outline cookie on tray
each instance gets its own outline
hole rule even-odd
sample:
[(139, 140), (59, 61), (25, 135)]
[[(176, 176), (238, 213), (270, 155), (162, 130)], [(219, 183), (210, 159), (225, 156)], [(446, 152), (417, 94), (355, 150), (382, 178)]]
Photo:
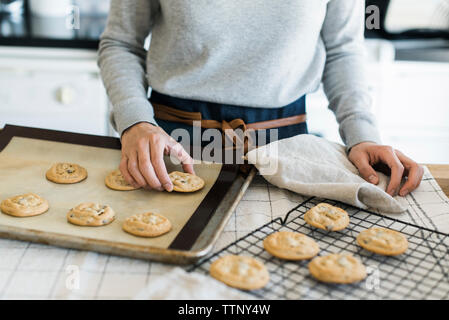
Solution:
[(75, 225), (82, 226), (98, 227), (107, 225), (111, 223), (115, 220), (115, 213), (112, 208), (106, 205), (95, 204), (97, 203), (86, 202), (88, 203), (83, 203), (72, 209), (67, 213), (67, 218), (68, 222)]
[(173, 184), (173, 190), (177, 192), (189, 193), (190, 192), (195, 192), (203, 188), (205, 184), (204, 180), (197, 176), (192, 174), (181, 172), (176, 171), (169, 174), (169, 176)]
[(40, 215), (44, 213), (49, 210), (49, 205), (48, 201), (37, 195), (33, 193), (29, 193), (22, 195), (12, 197), (1, 202), (0, 207), (1, 211), (6, 214), (16, 217), (30, 217)]
[(292, 260), (306, 260), (315, 257), (320, 251), (319, 245), (311, 238), (303, 234), (295, 232), (285, 231), (277, 232), (270, 235), (263, 241), (263, 245), (266, 251), (272, 255), (281, 259)]
[(59, 184), (73, 184), (78, 183), (86, 179), (88, 174), (86, 169), (77, 164), (67, 163), (57, 163), (52, 166), (46, 173), (46, 178), (50, 181)]
[(402, 233), (392, 230), (380, 227), (375, 227), (362, 231), (357, 237), (357, 242), (360, 246), (369, 251), (377, 254), (389, 256), (394, 256), (399, 255), (403, 253), (407, 250), (408, 246), (408, 242), (406, 237)]
[(215, 260), (210, 267), (210, 275), (214, 278), (222, 282), (231, 287), (244, 290), (256, 290), (265, 287), (269, 281), (269, 274), (264, 264), (253, 258), (245, 256), (229, 255)]
[(123, 230), (133, 235), (141, 237), (157, 237), (167, 233), (171, 230), (172, 226), (171, 222), (165, 217), (159, 214), (148, 212), (150, 213), (137, 214), (127, 218), (123, 225)]
[(350, 219), (346, 211), (340, 208), (331, 205), (326, 203), (320, 203), (306, 212), (304, 216), (304, 220), (310, 225), (314, 226), (314, 227), (328, 231), (339, 231), (345, 229), (349, 224)]
[(322, 256), (314, 258), (308, 265), (311, 275), (316, 279), (322, 282), (341, 284), (346, 284), (355, 283), (365, 279), (367, 275), (365, 266), (361, 262), (360, 260), (348, 254), (329, 254), (331, 255)]
[(133, 186), (127, 183), (122, 174), (120, 170), (114, 170), (107, 175), (105, 179), (105, 185), (109, 188), (113, 190), (120, 191), (128, 191), (137, 190)]

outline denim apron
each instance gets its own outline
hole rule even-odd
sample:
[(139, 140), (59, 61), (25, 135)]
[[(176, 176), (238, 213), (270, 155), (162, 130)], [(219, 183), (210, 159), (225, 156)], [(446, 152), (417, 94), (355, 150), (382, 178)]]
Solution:
[[(231, 121), (238, 118), (242, 119), (246, 124), (301, 115), (306, 113), (306, 95), (284, 107), (278, 108), (256, 108), (193, 100), (178, 98), (162, 94), (152, 90), (150, 102), (163, 105), (187, 112), (200, 112), (203, 119), (207, 119), (221, 121)], [(307, 122), (296, 124), (278, 128), (277, 138), (280, 140), (302, 134), (308, 134)], [(157, 124), (169, 134), (178, 129), (184, 129), (188, 131), (191, 137), (193, 137), (193, 127), (189, 125), (181, 123), (162, 120), (156, 118)], [(274, 142), (272, 139), (267, 142)]]

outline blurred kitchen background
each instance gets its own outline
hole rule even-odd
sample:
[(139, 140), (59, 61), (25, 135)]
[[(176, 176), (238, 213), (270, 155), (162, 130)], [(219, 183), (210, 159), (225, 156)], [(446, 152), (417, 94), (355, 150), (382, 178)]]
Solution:
[[(101, 135), (115, 135), (108, 121), (109, 106), (96, 63), (96, 52), (99, 37), (105, 27), (110, 0), (0, 0), (0, 129), (5, 123)], [(367, 30), (368, 80), (374, 99), (373, 111), (377, 116), (384, 143), (395, 146), (421, 163), (449, 163), (449, 0), (367, 0), (367, 6), (376, 5), (380, 10), (380, 30)], [(311, 132), (335, 141), (340, 141), (334, 116), (327, 108), (327, 101), (321, 89), (308, 97), (309, 125)]]

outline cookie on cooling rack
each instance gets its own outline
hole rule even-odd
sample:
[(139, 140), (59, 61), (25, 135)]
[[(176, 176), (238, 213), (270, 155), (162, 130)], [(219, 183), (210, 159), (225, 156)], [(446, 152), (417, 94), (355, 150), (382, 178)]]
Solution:
[(172, 227), (171, 222), (165, 217), (159, 214), (148, 212), (150, 213), (137, 214), (127, 218), (123, 226), (123, 230), (133, 235), (141, 237), (157, 237), (162, 235), (170, 231)]
[(349, 224), (350, 219), (349, 218), (348, 213), (344, 210), (326, 203), (320, 203), (306, 212), (304, 216), (304, 220), (309, 224), (317, 228), (329, 231), (339, 231), (345, 229)]
[(290, 260), (306, 260), (315, 257), (320, 251), (319, 245), (312, 239), (305, 235), (297, 232), (281, 231), (282, 232), (277, 232), (270, 235), (263, 241), (263, 245), (266, 251), (272, 255), (281, 259)]
[(365, 279), (367, 275), (365, 266), (360, 261), (360, 260), (348, 254), (329, 254), (331, 255), (316, 257), (308, 265), (311, 275), (316, 279), (322, 282), (341, 284), (346, 284), (355, 283)]
[(59, 184), (73, 184), (78, 183), (86, 179), (88, 174), (86, 169), (77, 164), (67, 163), (57, 163), (52, 166), (46, 173), (46, 178), (50, 181)]
[(264, 264), (253, 258), (245, 256), (229, 255), (218, 259), (211, 264), (210, 269), (210, 275), (214, 278), (222, 282), (231, 287), (244, 290), (256, 290), (265, 287), (269, 281), (269, 274)]
[(403, 253), (407, 250), (408, 246), (408, 242), (406, 237), (402, 233), (392, 230), (380, 227), (375, 227), (362, 231), (357, 237), (357, 242), (360, 246), (369, 251), (378, 254), (389, 256), (394, 256), (399, 255)]
[(199, 191), (203, 188), (205, 184), (204, 180), (197, 176), (192, 174), (181, 172), (176, 171), (169, 174), (169, 176), (173, 184), (173, 190), (177, 192), (187, 193)]
[(18, 217), (30, 217), (39, 215), (44, 213), (49, 210), (49, 205), (48, 201), (37, 195), (33, 193), (30, 193), (22, 195), (16, 196), (5, 200), (1, 202), (0, 207), (2, 212), (11, 216)]

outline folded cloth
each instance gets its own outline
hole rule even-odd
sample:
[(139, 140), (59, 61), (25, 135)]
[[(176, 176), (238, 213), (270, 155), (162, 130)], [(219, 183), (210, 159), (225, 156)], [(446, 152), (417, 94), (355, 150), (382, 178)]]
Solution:
[(359, 176), (358, 170), (349, 160), (344, 146), (312, 135), (300, 135), (287, 139), (281, 140), (253, 150), (247, 154), (248, 162), (256, 166), (267, 181), (278, 187), (286, 189), (303, 195), (312, 196), (340, 201), (363, 209), (374, 208), (386, 213), (400, 213), (406, 210), (400, 203), (384, 191), (388, 184), (390, 178), (378, 171), (379, 181), (378, 186), (369, 183)]
[(156, 276), (150, 276), (150, 280), (145, 288), (135, 296), (135, 300), (220, 300), (251, 300), (255, 298), (235, 289), (233, 289), (221, 283), (210, 277), (197, 273), (189, 273), (178, 267), (176, 267), (166, 273)]

